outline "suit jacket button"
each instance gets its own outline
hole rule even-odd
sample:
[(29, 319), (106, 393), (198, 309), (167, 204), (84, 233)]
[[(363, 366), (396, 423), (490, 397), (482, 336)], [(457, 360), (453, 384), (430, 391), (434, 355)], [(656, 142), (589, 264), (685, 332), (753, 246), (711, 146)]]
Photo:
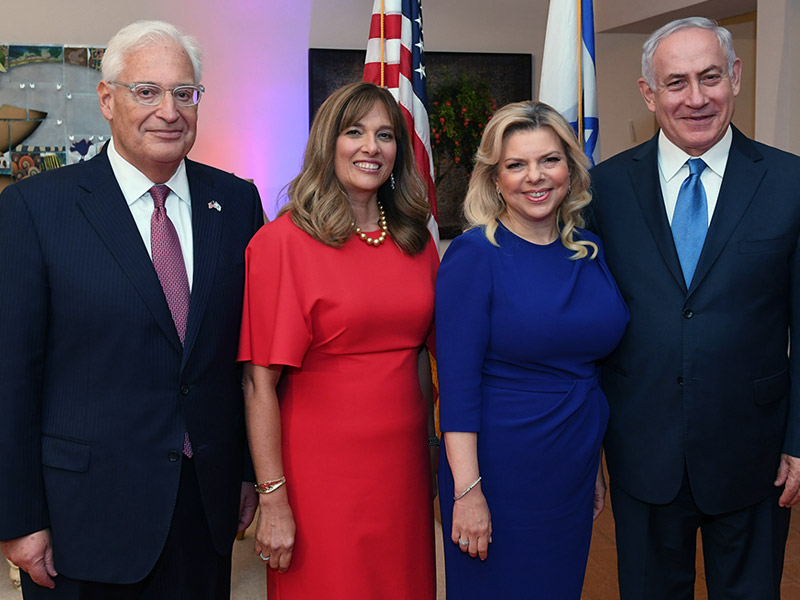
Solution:
[(174, 462), (178, 461), (180, 457), (180, 453), (174, 450), (172, 450), (168, 452), (168, 457), (169, 461)]
[(684, 318), (689, 319), (691, 319), (694, 315), (693, 311), (691, 309), (687, 308), (685, 309), (684, 309), (682, 314)]
[(182, 386), (181, 384), (180, 391), (181, 395), (185, 396), (188, 395), (189, 391), (189, 386), (185, 384), (183, 384)]
[(682, 386), (684, 383), (684, 379), (682, 376), (678, 376), (677, 381), (678, 384)]

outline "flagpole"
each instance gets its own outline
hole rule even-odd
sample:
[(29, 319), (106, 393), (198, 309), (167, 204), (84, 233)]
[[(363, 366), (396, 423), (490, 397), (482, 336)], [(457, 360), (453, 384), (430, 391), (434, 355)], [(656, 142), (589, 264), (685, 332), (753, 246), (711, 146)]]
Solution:
[(385, 63), (385, 42), (386, 44), (385, 35), (384, 25), (385, 13), (385, 9), (384, 0), (381, 0), (381, 9), (380, 22), (381, 30), (380, 37), (381, 41), (380, 46), (381, 50), (380, 65), (381, 70), (380, 79), (380, 87), (384, 88), (385, 86), (384, 67)]
[(582, 0), (577, 0), (577, 15), (578, 49), (577, 57), (578, 61), (578, 116), (577, 114), (579, 144), (581, 149), (584, 150), (584, 123), (583, 94), (583, 81), (582, 58)]

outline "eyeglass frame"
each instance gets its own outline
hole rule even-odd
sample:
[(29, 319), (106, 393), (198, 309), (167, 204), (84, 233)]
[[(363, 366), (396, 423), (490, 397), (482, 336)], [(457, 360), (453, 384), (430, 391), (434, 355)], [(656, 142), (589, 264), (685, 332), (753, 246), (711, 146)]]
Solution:
[[(190, 108), (198, 105), (205, 91), (205, 87), (201, 84), (192, 84), (180, 85), (170, 89), (166, 88), (154, 83), (141, 82), (135, 83), (127, 83), (115, 80), (110, 80), (106, 82), (111, 85), (117, 85), (129, 89), (133, 96), (136, 102), (145, 106), (159, 106), (163, 100), (167, 92), (171, 94), (177, 106), (184, 108)], [(151, 104), (142, 101), (136, 92), (136, 88), (143, 86), (159, 89), (161, 93), (158, 101)], [(189, 104), (181, 104), (175, 96), (175, 90), (184, 90), (189, 89), (197, 93), (197, 102)]]

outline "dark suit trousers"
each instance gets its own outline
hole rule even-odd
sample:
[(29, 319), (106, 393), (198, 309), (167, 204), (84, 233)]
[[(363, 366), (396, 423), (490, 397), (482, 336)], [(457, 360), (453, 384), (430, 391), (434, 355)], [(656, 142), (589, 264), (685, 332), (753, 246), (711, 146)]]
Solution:
[(789, 528), (790, 510), (777, 505), (782, 487), (759, 503), (741, 510), (719, 515), (704, 514), (695, 504), (688, 479), (685, 475), (683, 484), (676, 499), (665, 505), (655, 505), (642, 502), (611, 483), (611, 501), (615, 520), (620, 594), (621, 600), (690, 600), (694, 598), (696, 548), (697, 530), (701, 531), (708, 600), (779, 600), (785, 546)]
[[(77, 580), (60, 575), (55, 578), (56, 588), (52, 590), (34, 584), (27, 574), (22, 572), (23, 595), (26, 600), (230, 600), (231, 553), (221, 557), (214, 549), (203, 508), (193, 460), (183, 457), (178, 498), (165, 546), (151, 573), (142, 581), (132, 584), (110, 584)], [(126, 515), (119, 515), (120, 519), (125, 519)], [(130, 552), (136, 552), (136, 548), (130, 548)]]

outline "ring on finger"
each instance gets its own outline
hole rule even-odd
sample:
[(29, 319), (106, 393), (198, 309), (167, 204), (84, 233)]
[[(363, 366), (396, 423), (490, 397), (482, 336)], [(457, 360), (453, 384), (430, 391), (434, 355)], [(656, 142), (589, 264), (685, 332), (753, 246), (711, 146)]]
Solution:
[(467, 540), (463, 540), (460, 538), (459, 537), (458, 543), (460, 547), (468, 547), (469, 545), (469, 541)]
[(265, 556), (264, 557), (263, 552), (259, 552), (259, 556), (262, 561), (269, 561), (270, 557), (271, 556)]

